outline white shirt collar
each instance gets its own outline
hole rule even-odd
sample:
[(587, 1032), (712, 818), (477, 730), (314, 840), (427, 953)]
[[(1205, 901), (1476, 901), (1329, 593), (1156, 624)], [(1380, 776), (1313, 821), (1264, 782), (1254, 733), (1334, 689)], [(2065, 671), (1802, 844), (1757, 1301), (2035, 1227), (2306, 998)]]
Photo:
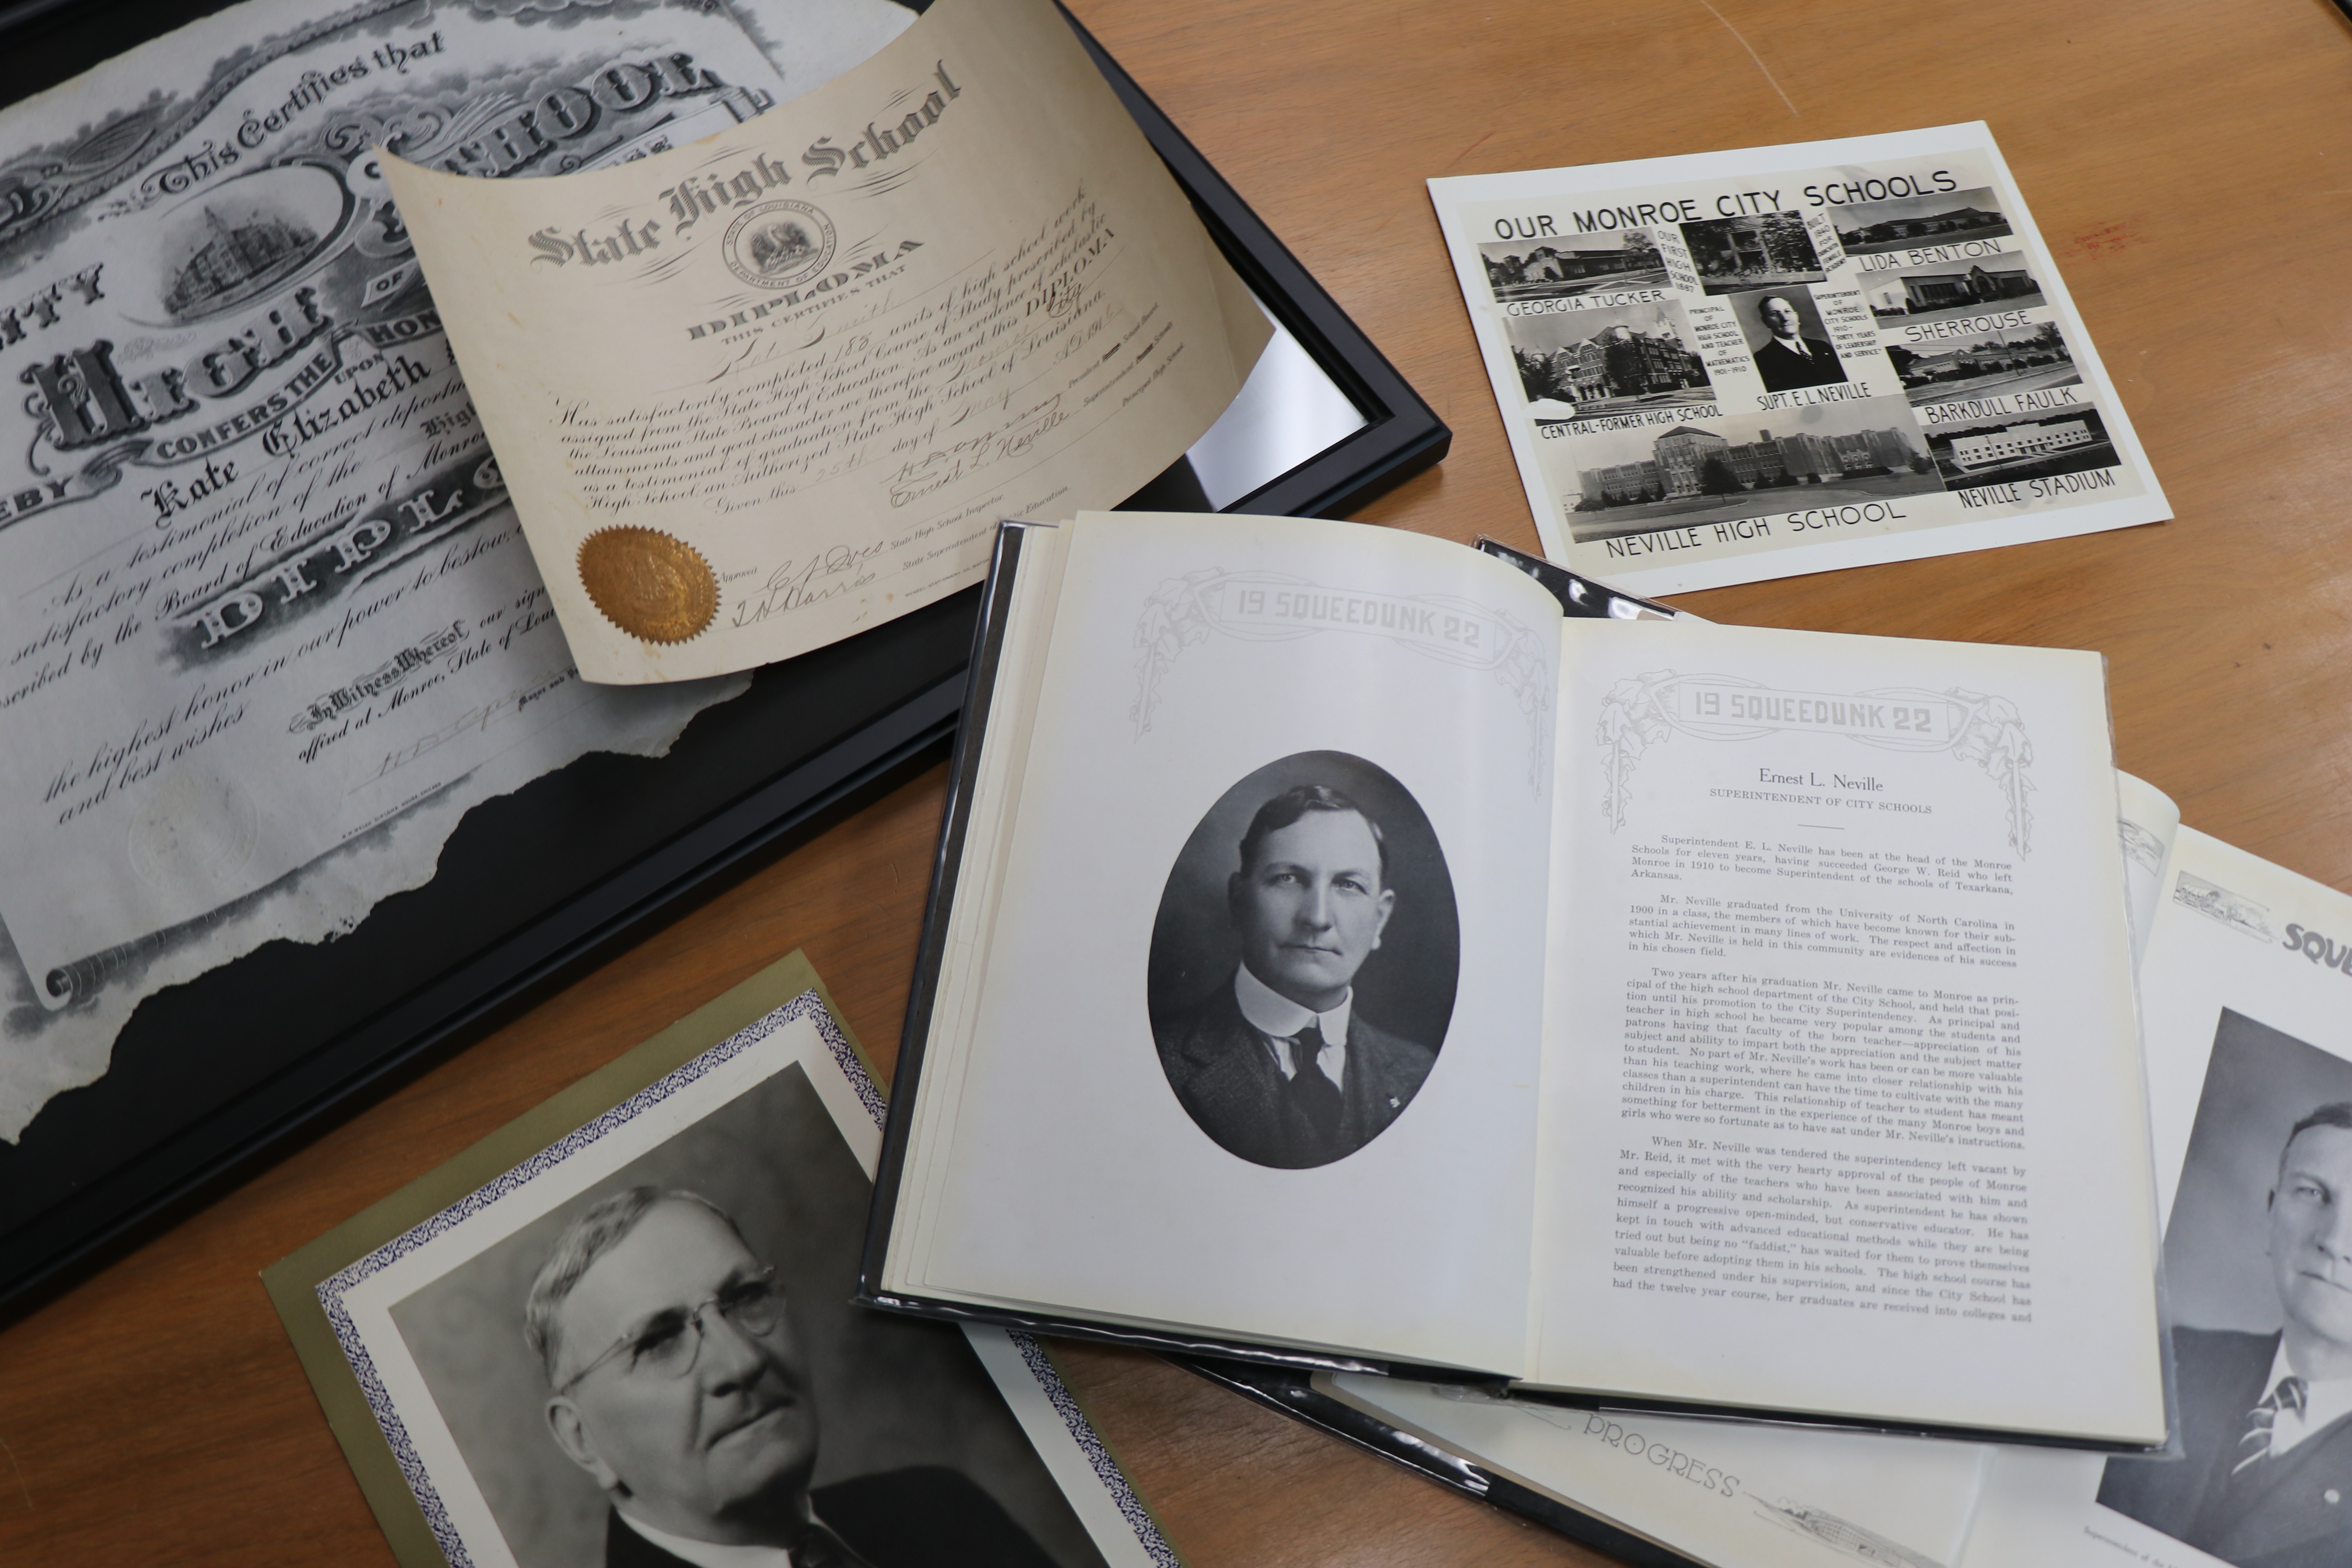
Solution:
[(1801, 335), (1785, 338), (1775, 337), (1773, 341), (1790, 352), (1794, 353), (1802, 357), (1811, 357), (1809, 352), (1805, 347)]
[(1332, 1083), (1344, 1088), (1347, 1033), (1352, 1006), (1352, 989), (1330, 1010), (1318, 1014), (1274, 991), (1255, 976), (1244, 963), (1237, 966), (1234, 985), (1235, 997), (1245, 1021), (1264, 1037), (1285, 1079), (1293, 1079), (1296, 1070), (1291, 1056), (1291, 1038), (1312, 1024), (1319, 1029), (1324, 1044), (1316, 1062)]
[(1345, 1041), (1352, 1003), (1352, 988), (1334, 1007), (1320, 1015), (1277, 993), (1256, 977), (1244, 963), (1237, 966), (1234, 990), (1244, 1017), (1260, 1032), (1279, 1039), (1295, 1036), (1312, 1023), (1318, 1026), (1326, 1041)]
[(616, 1516), (629, 1528), (658, 1548), (697, 1568), (792, 1568), (793, 1558), (786, 1548), (765, 1545), (740, 1545), (710, 1542), (677, 1537), (616, 1510)]
[[(2282, 1455), (2352, 1412), (2352, 1376), (2320, 1381), (2305, 1379), (2305, 1406), (2302, 1413), (2282, 1408), (2273, 1423), (2270, 1454)], [(2262, 1395), (2265, 1399), (2284, 1377), (2296, 1374), (2287, 1356), (2283, 1335)]]

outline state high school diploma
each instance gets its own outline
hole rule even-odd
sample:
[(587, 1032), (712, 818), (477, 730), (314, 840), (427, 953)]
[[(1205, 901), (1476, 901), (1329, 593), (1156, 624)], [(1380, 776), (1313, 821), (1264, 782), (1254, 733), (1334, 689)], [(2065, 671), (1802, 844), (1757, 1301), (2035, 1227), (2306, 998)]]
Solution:
[(622, 166), (509, 189), (387, 161), (390, 177), (581, 673), (591, 680), (635, 684), (711, 675), (795, 655), (886, 620), (978, 580), (999, 518), (1066, 514), (1119, 502), (1180, 456), (1227, 406), (1269, 332), (1172, 179), (1055, 9), (1044, 0), (946, 0), (862, 68), (751, 124)]

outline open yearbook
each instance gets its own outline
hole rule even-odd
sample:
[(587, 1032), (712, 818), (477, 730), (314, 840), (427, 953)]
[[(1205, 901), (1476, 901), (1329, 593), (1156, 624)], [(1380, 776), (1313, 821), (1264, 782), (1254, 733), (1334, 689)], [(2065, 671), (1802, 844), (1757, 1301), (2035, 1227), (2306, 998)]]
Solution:
[[(2352, 1177), (2352, 1042), (2338, 1008), (2352, 899), (2179, 825), (2173, 804), (2139, 780), (2123, 779), (2121, 833), (2128, 861), (2159, 1170), (2168, 1194), (2165, 1253), (2179, 1379), (2180, 1453), (2150, 1459), (1819, 1433), (1546, 1408), (1457, 1385), (1201, 1362), (1197, 1368), (1254, 1397), (1406, 1463), (1423, 1474), (1638, 1562), (1660, 1552), (1721, 1568), (1802, 1568), (1863, 1560), (1922, 1568), (2091, 1568), (2135, 1563), (2170, 1568), (2319, 1568), (2352, 1559), (2352, 1402), (2345, 1394), (2352, 1357), (2340, 1197)], [(2265, 1407), (2282, 1378), (2303, 1385)]]
[(1087, 514), (1063, 527), (1008, 525), (1000, 540), (862, 1279), (869, 1301), (1357, 1367), (1432, 1364), (1576, 1396), (2135, 1448), (2165, 1439), (2153, 1199), (2103, 667), (2095, 654), (1632, 620), (1573, 620), (1538, 582), (1475, 551), (1418, 536), (1314, 521)]

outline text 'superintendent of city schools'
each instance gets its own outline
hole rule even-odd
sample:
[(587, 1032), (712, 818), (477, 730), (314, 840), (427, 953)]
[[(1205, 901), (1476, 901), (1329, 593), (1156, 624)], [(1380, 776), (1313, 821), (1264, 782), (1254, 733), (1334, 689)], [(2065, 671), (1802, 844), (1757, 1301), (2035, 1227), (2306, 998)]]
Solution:
[(1264, 319), (1064, 20), (1045, 0), (947, 0), (861, 68), (757, 121), (687, 147), (535, 187), (467, 180), (387, 160), (388, 172), (582, 673), (593, 681), (653, 682), (710, 675), (791, 656), (882, 622), (977, 580), (998, 519), (1115, 505), (1176, 459), (1227, 406), (1269, 333)]

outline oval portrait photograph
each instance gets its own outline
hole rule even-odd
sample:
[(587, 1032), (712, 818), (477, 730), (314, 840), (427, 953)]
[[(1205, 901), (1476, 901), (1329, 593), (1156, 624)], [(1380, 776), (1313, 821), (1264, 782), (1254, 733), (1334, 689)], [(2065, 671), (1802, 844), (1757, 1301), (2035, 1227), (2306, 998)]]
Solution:
[(1308, 752), (1278, 759), (1236, 782), (1209, 808), (1176, 858), (1157, 913), (1149, 960), (1148, 1005), (1160, 1059), (1181, 1106), (1207, 1136), (1231, 1153), (1262, 1166), (1294, 1169), (1325, 1165), (1359, 1151), (1402, 1116), (1435, 1063), (1453, 1011), (1459, 969), (1459, 922), (1450, 875), (1433, 827), (1413, 796), (1383, 768), (1343, 752)]

